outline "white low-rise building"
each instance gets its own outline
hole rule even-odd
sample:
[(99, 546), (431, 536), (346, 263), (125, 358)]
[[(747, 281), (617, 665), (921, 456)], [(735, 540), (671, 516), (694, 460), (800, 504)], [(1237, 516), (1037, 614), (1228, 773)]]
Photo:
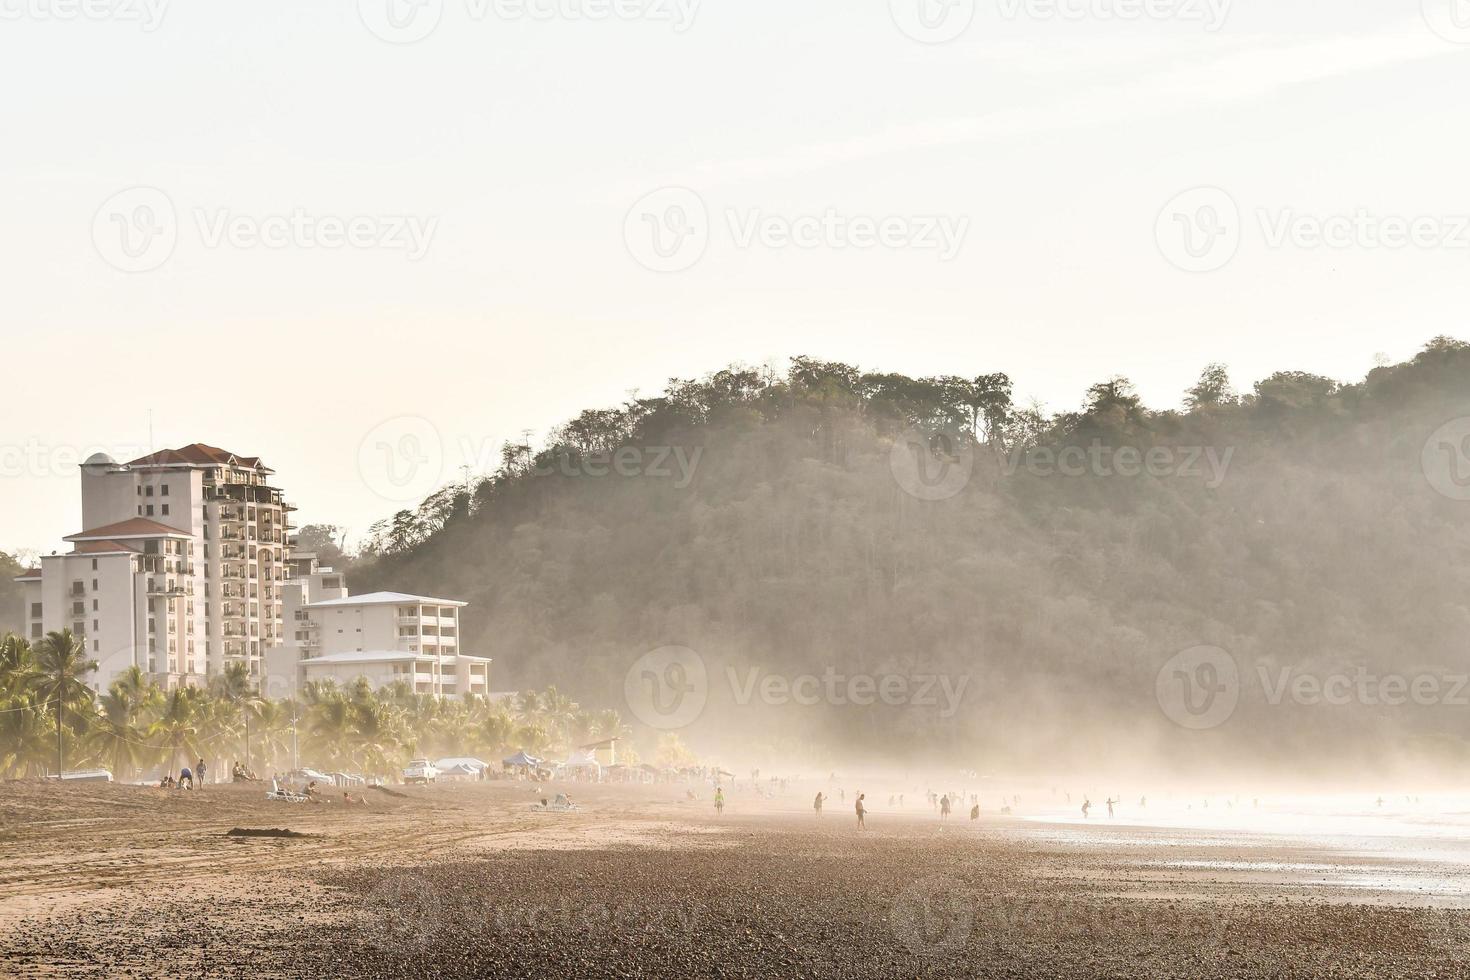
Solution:
[(349, 595), (343, 575), (317, 566), (312, 555), (297, 554), (294, 559), (295, 577), (286, 584), (285, 595), (287, 634), (285, 644), (267, 655), (268, 694), (275, 698), (291, 696), (312, 681), (332, 680), (344, 687), (364, 677), (375, 689), (403, 681), (418, 693), (445, 697), (489, 694), (490, 659), (461, 652), (460, 611), (467, 605), (464, 601), (391, 592)]

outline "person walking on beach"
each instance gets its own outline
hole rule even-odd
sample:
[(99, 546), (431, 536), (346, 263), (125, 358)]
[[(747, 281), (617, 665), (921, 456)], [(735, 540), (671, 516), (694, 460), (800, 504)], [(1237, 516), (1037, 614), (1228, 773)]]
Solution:
[(1117, 802), (1121, 802), (1110, 797), (1105, 801), (1108, 808), (1108, 816), (1110, 819), (1114, 817), (1114, 807)]
[(855, 810), (857, 821), (858, 829), (865, 829), (865, 808), (864, 804), (865, 794), (858, 793), (855, 805)]
[(203, 786), (207, 781), (206, 775), (207, 769), (205, 760), (201, 758), (197, 763), (196, 772), (199, 784)]
[(1082, 805), (1081, 809), (1084, 819), (1088, 819), (1091, 806), (1090, 800), (1084, 797), (1084, 802)]
[(717, 788), (714, 799), (714, 802), (717, 814), (722, 814), (725, 800), (724, 796), (723, 787)]
[(814, 813), (817, 818), (821, 818), (824, 800), (824, 796), (822, 792), (818, 791), (813, 801)]
[(970, 813), (970, 819), (972, 822), (979, 820), (980, 808), (977, 802), (976, 804), (972, 806)]
[(951, 813), (952, 805), (949, 797), (946, 793), (940, 800), (940, 813), (941, 821), (947, 821)]

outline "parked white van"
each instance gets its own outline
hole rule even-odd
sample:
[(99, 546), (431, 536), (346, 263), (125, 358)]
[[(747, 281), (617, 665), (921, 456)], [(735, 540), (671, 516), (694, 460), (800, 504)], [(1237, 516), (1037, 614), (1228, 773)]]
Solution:
[(426, 759), (412, 760), (406, 768), (402, 770), (402, 777), (407, 784), (427, 784), (434, 783), (439, 775), (439, 771), (433, 763)]

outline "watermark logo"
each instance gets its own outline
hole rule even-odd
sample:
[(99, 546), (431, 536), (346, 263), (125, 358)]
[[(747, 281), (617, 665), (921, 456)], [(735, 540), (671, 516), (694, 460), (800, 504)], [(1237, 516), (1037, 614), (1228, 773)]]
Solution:
[(895, 25), (909, 38), (924, 44), (942, 44), (956, 39), (967, 31), (975, 19), (977, 7), (976, 0), (889, 0), (890, 12)]
[(683, 490), (691, 484), (705, 448), (697, 445), (691, 450), (683, 446), (621, 446), (617, 450), (579, 454), (563, 451), (539, 459), (529, 472), (538, 477), (557, 475), (570, 478), (601, 478), (611, 476), (668, 480), (675, 489)]
[(111, 460), (124, 461), (146, 455), (150, 450), (145, 446), (137, 445), (87, 446), (43, 443), (32, 438), (22, 443), (0, 444), (0, 478), (28, 477), (33, 478), (75, 478), (79, 467), (89, 460), (101, 456)]
[(1203, 645), (1189, 648), (1174, 655), (1160, 669), (1156, 678), (1156, 695), (1158, 703), (1166, 717), (1183, 728), (1194, 730), (1212, 729), (1224, 724), (1233, 714), (1240, 699), (1240, 675), (1237, 663), (1227, 651), (1219, 647)]
[(967, 216), (934, 215), (890, 216), (846, 215), (831, 207), (819, 214), (788, 215), (772, 214), (755, 209), (729, 209), (725, 219), (736, 248), (748, 249), (758, 246), (775, 251), (790, 249), (843, 251), (881, 248), (892, 250), (933, 251), (942, 263), (954, 260), (962, 249), (971, 224)]
[(99, 256), (113, 268), (126, 273), (142, 273), (160, 268), (172, 255), (178, 242), (178, 219), (172, 200), (163, 190), (149, 186), (137, 186), (118, 192), (103, 203), (95, 213), (92, 226), (92, 239)]
[(0, 0), (0, 21), (18, 21), (23, 20), (68, 22), (77, 20), (137, 23), (143, 32), (151, 33), (160, 28), (171, 0)]
[(1071, 22), (1092, 21), (1107, 22), (1170, 21), (1201, 24), (1207, 33), (1219, 32), (1228, 18), (1233, 0), (998, 0), (1001, 17), (1014, 21), (1022, 17), (1042, 21), (1062, 21)]
[(429, 420), (416, 416), (399, 416), (385, 421), (366, 434), (358, 448), (358, 470), (365, 484), (383, 499), (400, 504), (417, 503), (439, 487), (444, 471), (443, 441), (438, 430)]
[[(409, 261), (419, 261), (427, 254), (438, 228), (438, 217), (401, 214), (359, 214), (347, 216), (313, 212), (299, 206), (282, 213), (252, 215), (225, 208), (194, 207), (188, 212), (193, 221), (187, 223), (203, 248), (336, 250), (340, 249), (402, 251)], [(116, 193), (99, 207), (92, 221), (92, 241), (100, 257), (111, 266), (126, 273), (150, 272), (163, 266), (175, 253), (183, 225), (170, 195), (155, 187), (139, 186)]]
[(955, 260), (962, 249), (972, 224), (968, 216), (934, 214), (877, 216), (843, 212), (830, 207), (819, 213), (777, 214), (758, 208), (726, 208), (718, 218), (713, 218), (702, 196), (689, 188), (669, 187), (644, 196), (626, 214), (623, 233), (629, 252), (639, 264), (655, 272), (681, 272), (701, 261), (720, 225), (731, 246), (741, 250), (764, 249), (772, 251), (837, 251), (902, 250), (933, 253), (941, 263)]
[(931, 878), (915, 882), (904, 889), (897, 897), (893, 906), (891, 924), (895, 937), (915, 956), (950, 954), (962, 948), (970, 941), (975, 926), (973, 909), (976, 903), (974, 897), (962, 893), (950, 880)]
[(1240, 211), (1232, 196), (1218, 187), (1198, 187), (1177, 195), (1159, 212), (1155, 228), (1156, 241), (1161, 254), (1172, 264), (1183, 271), (1199, 273), (1216, 271), (1228, 264), (1238, 251), (1242, 236)]
[(710, 240), (710, 222), (707, 208), (702, 197), (688, 188), (669, 187), (657, 190), (641, 198), (627, 213), (624, 225), (624, 236), (629, 252), (638, 263), (651, 271), (667, 273), (684, 271), (694, 266), (704, 255)]
[(445, 0), (357, 0), (358, 13), (362, 22), (372, 34), (384, 41), (394, 44), (411, 44), (422, 40), (434, 32), (442, 20)]
[(1422, 13), (1426, 22), (1432, 31), (1443, 39), (1456, 44), (1470, 44), (1470, 0), (1421, 0)]
[(419, 261), (427, 254), (437, 231), (438, 218), (413, 215), (354, 215), (349, 217), (314, 213), (297, 206), (288, 213), (257, 215), (238, 213), (227, 208), (193, 209), (194, 223), (204, 248), (215, 249), (227, 246), (241, 250), (260, 248), (276, 250), (287, 248), (337, 250), (342, 249), (402, 251), (409, 261)]
[(933, 502), (949, 499), (957, 495), (968, 485), (974, 471), (975, 453), (973, 442), (955, 430), (910, 428), (896, 439), (889, 453), (889, 466), (895, 480), (903, 491), (916, 499)]
[(970, 678), (967, 674), (956, 677), (945, 674), (844, 674), (829, 665), (821, 675), (805, 674), (792, 677), (765, 671), (759, 667), (747, 668), (743, 681), (735, 667), (727, 667), (725, 673), (737, 705), (746, 706), (758, 697), (762, 703), (773, 706), (798, 705), (867, 706), (882, 704), (891, 707), (939, 708), (939, 717), (949, 719), (957, 713)]
[(1436, 249), (1459, 251), (1470, 249), (1470, 216), (1464, 215), (1381, 215), (1360, 207), (1353, 212), (1323, 216), (1301, 213), (1289, 208), (1272, 211), (1262, 208), (1256, 214), (1266, 245), (1274, 250), (1290, 246), (1302, 249), (1350, 249), (1395, 251), (1410, 247), (1427, 250)]
[(709, 689), (707, 668), (702, 657), (692, 649), (679, 646), (666, 646), (647, 653), (634, 662), (626, 674), (624, 691), (627, 704), (638, 719), (654, 729), (671, 730), (687, 727), (700, 717), (707, 705)]
[(1318, 674), (1283, 667), (1273, 672), (1266, 665), (1257, 665), (1257, 672), (1266, 703), (1274, 707), (1288, 700), (1294, 705), (1343, 707), (1353, 704), (1371, 707), (1413, 705), (1419, 707), (1445, 706), (1459, 708), (1470, 706), (1470, 675), (1459, 673), (1376, 674), (1360, 664), (1350, 670)]
[(1461, 417), (1448, 422), (1431, 434), (1424, 444), (1421, 455), (1421, 468), (1426, 479), (1435, 491), (1450, 499), (1460, 501), (1470, 500), (1470, 417)]
[(1007, 452), (1001, 463), (1001, 473), (1010, 478), (1018, 472), (1041, 478), (1056, 476), (1075, 478), (1084, 476), (1134, 478), (1146, 476), (1156, 479), (1172, 478), (1201, 480), (1206, 489), (1215, 490), (1224, 484), (1236, 447), (1190, 446), (1154, 446), (1146, 448), (1126, 445), (1113, 447), (1095, 438), (1089, 446), (1071, 445), (1058, 448), (1045, 446), (1017, 448)]

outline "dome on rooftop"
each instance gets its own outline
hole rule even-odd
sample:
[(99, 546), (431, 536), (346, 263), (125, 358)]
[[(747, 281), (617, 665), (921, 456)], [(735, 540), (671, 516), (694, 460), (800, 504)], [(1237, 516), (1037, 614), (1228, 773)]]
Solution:
[(111, 466), (116, 465), (115, 461), (111, 456), (104, 452), (98, 452), (89, 457), (83, 465), (88, 466)]

